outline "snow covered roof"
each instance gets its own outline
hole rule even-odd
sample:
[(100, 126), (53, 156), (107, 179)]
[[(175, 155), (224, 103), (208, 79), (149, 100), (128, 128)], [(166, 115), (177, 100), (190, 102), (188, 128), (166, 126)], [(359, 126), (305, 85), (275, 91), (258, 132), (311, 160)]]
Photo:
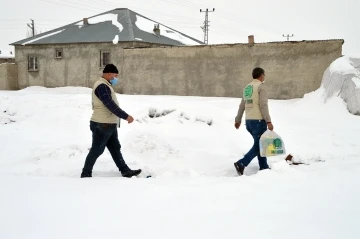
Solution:
[(16, 57), (14, 56), (14, 52), (12, 51), (4, 50), (0, 50), (0, 59), (8, 59)]
[[(186, 45), (200, 45), (204, 43), (178, 31), (130, 10), (126, 8), (119, 8), (70, 24), (20, 41), (10, 44), (13, 45), (26, 45), (49, 44), (78, 43), (88, 43), (111, 42), (115, 44), (119, 42), (138, 41), (168, 45), (173, 45), (177, 46)], [(160, 27), (160, 35), (155, 34), (153, 30), (155, 25)]]

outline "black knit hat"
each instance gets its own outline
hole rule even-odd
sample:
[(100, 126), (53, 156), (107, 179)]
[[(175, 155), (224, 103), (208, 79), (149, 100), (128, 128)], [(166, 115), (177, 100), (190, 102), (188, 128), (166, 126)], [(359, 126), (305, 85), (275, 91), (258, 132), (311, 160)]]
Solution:
[(104, 73), (114, 73), (118, 74), (119, 73), (117, 67), (115, 65), (111, 64), (107, 64), (104, 69), (103, 72)]

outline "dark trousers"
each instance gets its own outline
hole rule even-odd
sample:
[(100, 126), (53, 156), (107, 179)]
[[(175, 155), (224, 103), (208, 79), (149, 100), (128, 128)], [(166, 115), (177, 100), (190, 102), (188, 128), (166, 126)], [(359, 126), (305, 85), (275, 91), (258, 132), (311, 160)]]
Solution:
[(259, 143), (261, 135), (267, 130), (267, 125), (265, 121), (266, 120), (246, 120), (246, 127), (247, 131), (251, 134), (254, 140), (254, 143), (252, 147), (247, 154), (245, 154), (243, 158), (238, 161), (237, 163), (242, 165), (246, 167), (251, 162), (253, 158), (257, 157), (258, 158), (260, 170), (267, 169), (269, 168), (266, 157), (261, 157), (260, 154)]
[(92, 145), (90, 150), (86, 158), (85, 163), (83, 170), (85, 172), (91, 172), (95, 163), (97, 159), (104, 151), (106, 146), (107, 147), (116, 165), (121, 172), (125, 172), (129, 170), (129, 168), (126, 164), (121, 153), (121, 147), (120, 143), (118, 139), (117, 128), (117, 124), (111, 124), (99, 123), (90, 121), (90, 128), (92, 132)]

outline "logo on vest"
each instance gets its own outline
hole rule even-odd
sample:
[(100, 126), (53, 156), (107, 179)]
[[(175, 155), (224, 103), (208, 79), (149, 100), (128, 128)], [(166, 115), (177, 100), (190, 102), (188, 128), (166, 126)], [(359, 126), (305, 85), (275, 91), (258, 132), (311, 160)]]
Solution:
[(249, 85), (245, 87), (244, 91), (244, 95), (245, 99), (251, 98), (253, 93), (253, 86), (251, 85)]
[(251, 85), (249, 85), (245, 87), (244, 92), (244, 97), (245, 103), (247, 108), (251, 108), (253, 103), (252, 95), (253, 93), (253, 86)]

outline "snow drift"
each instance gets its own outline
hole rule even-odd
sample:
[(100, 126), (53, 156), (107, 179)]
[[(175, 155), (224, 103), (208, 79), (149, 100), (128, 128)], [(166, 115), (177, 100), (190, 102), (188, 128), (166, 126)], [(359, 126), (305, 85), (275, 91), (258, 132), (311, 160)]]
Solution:
[(339, 58), (332, 63), (325, 72), (323, 76), (322, 82), (322, 86), (325, 90), (325, 101), (329, 98), (334, 96), (338, 96), (342, 98), (347, 104), (347, 108), (351, 113), (356, 115), (360, 115), (360, 56), (356, 57), (344, 56)]

